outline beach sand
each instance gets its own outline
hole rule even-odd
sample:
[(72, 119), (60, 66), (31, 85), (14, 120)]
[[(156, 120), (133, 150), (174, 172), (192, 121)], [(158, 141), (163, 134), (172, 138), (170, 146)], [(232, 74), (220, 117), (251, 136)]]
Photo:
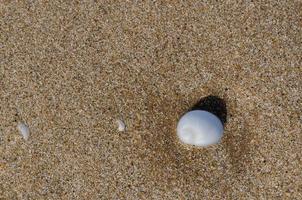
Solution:
[[(228, 1), (205, 3), (198, 1), (78, 1), (16, 1), (2, 0), (0, 6), (0, 199), (186, 199), (302, 199), (302, 193), (302, 97), (302, 2), (298, 0), (288, 1), (246, 1), (242, 2)], [(200, 99), (210, 95), (216, 96), (224, 100), (227, 106), (227, 120), (223, 139), (220, 144), (205, 148), (195, 148), (180, 144), (176, 135), (177, 120)], [(24, 140), (17, 128), (18, 123), (25, 123), (30, 129), (29, 140)], [(119, 118), (126, 124), (126, 131), (119, 132), (116, 122)]]

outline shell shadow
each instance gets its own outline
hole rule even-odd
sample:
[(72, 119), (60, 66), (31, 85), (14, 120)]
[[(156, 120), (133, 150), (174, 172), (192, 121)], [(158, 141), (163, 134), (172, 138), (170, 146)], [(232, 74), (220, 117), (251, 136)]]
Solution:
[(204, 110), (209, 112), (215, 115), (220, 119), (224, 126), (227, 121), (227, 109), (225, 101), (219, 97), (211, 95), (210, 95), (199, 100), (189, 111), (196, 110)]

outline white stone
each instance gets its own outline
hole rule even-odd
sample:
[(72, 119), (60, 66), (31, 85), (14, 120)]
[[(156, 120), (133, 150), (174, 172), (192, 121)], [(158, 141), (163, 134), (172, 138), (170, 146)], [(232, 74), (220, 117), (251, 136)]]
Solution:
[(200, 110), (194, 110), (196, 111), (191, 111), (182, 116), (178, 123), (177, 128), (177, 134), (181, 142), (192, 145), (201, 146), (205, 147), (213, 144), (217, 144), (220, 140), (223, 134), (223, 125), (219, 118), (213, 114), (209, 112)]
[(27, 139), (28, 141), (30, 134), (29, 127), (24, 123), (20, 122), (17, 127), (20, 133), (26, 141)]
[(118, 126), (118, 131), (122, 132), (125, 131), (126, 127), (125, 123), (121, 120), (117, 120), (116, 122)]

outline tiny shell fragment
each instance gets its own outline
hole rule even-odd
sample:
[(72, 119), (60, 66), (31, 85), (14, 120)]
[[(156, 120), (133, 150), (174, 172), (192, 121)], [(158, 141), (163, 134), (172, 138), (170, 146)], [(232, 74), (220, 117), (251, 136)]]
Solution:
[(30, 133), (29, 131), (29, 127), (24, 123), (20, 122), (17, 127), (18, 127), (18, 131), (19, 130), (21, 135), (22, 135), (25, 140), (28, 140), (29, 138)]
[(125, 124), (122, 120), (118, 120), (116, 121), (118, 125), (118, 131), (121, 131), (119, 132), (125, 131), (126, 128)]

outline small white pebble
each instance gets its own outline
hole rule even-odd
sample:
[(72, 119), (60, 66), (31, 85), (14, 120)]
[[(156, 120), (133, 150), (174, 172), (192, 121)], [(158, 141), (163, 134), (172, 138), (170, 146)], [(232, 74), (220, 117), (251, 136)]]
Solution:
[(116, 120), (116, 122), (118, 126), (118, 131), (121, 131), (119, 132), (125, 131), (126, 127), (125, 123), (121, 120)]
[(20, 133), (26, 141), (27, 139), (28, 141), (30, 133), (29, 128), (25, 123), (20, 122), (17, 127), (20, 132)]
[(223, 135), (223, 125), (219, 118), (213, 114), (207, 111), (195, 110), (196, 111), (191, 111), (182, 116), (178, 123), (177, 128), (177, 134), (181, 142), (192, 145), (201, 146), (205, 147), (210, 145), (219, 143), (220, 140)]

